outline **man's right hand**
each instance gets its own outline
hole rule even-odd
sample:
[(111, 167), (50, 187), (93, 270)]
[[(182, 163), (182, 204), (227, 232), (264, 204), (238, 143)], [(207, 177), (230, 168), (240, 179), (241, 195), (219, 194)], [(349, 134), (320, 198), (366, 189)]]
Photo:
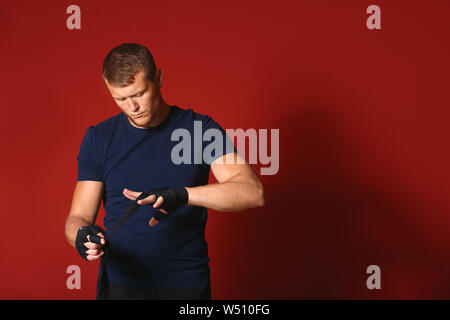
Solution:
[(104, 231), (101, 227), (94, 225), (84, 226), (80, 228), (77, 233), (75, 244), (77, 250), (82, 257), (84, 259), (88, 261), (94, 261), (98, 260), (102, 257), (104, 253), (103, 248), (106, 243), (104, 236)]

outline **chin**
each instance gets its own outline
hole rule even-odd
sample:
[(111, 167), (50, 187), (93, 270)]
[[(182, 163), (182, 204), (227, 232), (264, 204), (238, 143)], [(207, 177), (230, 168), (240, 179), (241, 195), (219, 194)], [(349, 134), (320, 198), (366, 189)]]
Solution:
[(149, 116), (147, 115), (142, 117), (136, 118), (131, 118), (134, 123), (138, 126), (143, 127), (149, 126), (151, 124), (152, 118)]

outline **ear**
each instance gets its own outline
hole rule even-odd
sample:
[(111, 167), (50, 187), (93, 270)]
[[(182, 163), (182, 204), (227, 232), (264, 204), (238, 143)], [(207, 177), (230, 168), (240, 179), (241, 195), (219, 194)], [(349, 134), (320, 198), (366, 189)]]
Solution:
[(159, 68), (156, 71), (156, 73), (155, 78), (157, 83), (160, 88), (163, 86), (164, 81), (164, 77), (163, 70)]

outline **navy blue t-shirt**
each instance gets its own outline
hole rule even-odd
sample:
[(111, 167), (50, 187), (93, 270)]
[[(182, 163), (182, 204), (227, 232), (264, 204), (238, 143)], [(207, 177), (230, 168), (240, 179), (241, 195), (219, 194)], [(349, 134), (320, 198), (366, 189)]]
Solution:
[[(104, 224), (107, 235), (132, 201), (122, 194), (124, 188), (141, 192), (163, 187), (193, 187), (207, 184), (212, 161), (230, 151), (230, 142), (221, 126), (208, 116), (196, 113), (191, 109), (186, 110), (171, 105), (169, 114), (162, 124), (154, 128), (142, 129), (132, 126), (123, 112), (87, 129), (78, 154), (78, 180), (102, 181), (104, 185), (103, 203), (106, 213)], [(205, 228), (207, 220), (207, 209), (203, 207), (186, 205), (171, 214), (154, 227), (149, 226), (149, 221), (156, 211), (151, 205), (142, 205), (111, 238), (108, 260), (106, 266), (109, 281), (122, 284), (140, 287), (168, 289), (186, 289), (206, 286), (210, 284), (208, 248), (205, 238)], [(223, 149), (218, 152), (211, 152), (211, 158), (201, 157), (202, 153), (210, 142), (200, 136), (208, 129), (217, 129), (223, 134)], [(181, 135), (191, 145), (190, 156), (187, 149), (180, 150)], [(173, 161), (175, 154), (190, 160), (180, 164), (179, 157)], [(215, 141), (217, 137), (209, 140)]]

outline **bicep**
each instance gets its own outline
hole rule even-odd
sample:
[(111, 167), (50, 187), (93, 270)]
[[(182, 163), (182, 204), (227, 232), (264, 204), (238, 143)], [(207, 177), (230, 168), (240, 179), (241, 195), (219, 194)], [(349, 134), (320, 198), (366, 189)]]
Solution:
[(253, 169), (247, 161), (241, 157), (236, 153), (225, 155), (215, 160), (211, 165), (211, 169), (215, 178), (216, 178), (219, 183), (224, 182), (230, 179), (234, 178), (238, 178), (250, 179), (256, 181), (260, 181)]
[(84, 219), (92, 224), (94, 224), (101, 202), (103, 194), (104, 183), (100, 181), (78, 181), (76, 185), (72, 201), (72, 204), (70, 212), (69, 217), (79, 217)]

